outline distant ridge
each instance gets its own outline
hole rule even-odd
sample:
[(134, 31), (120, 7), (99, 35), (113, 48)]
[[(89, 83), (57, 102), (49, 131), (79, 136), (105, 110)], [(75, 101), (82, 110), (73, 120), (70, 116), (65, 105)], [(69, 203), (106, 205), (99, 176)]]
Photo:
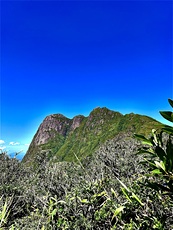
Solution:
[(120, 133), (128, 133), (132, 135), (135, 133), (140, 133), (146, 135), (148, 135), (153, 127), (157, 128), (161, 127), (162, 124), (150, 117), (142, 115), (132, 113), (123, 115), (121, 113), (110, 110), (105, 107), (101, 108), (97, 107), (90, 113), (88, 117), (82, 115), (78, 115), (71, 119), (68, 118), (61, 114), (53, 114), (46, 117), (41, 124), (38, 129), (31, 143), (27, 152), (22, 161), (22, 162), (31, 164), (35, 162), (37, 158), (45, 159), (55, 161), (72, 161), (76, 160), (74, 155), (77, 155), (79, 159), (83, 159), (88, 156), (92, 155), (100, 145), (113, 138)]

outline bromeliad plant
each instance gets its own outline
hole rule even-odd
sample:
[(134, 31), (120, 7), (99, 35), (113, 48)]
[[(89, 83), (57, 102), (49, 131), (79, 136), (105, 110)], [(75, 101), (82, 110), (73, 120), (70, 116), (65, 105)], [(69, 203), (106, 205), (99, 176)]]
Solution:
[[(141, 135), (135, 134), (135, 137), (140, 140), (141, 140), (144, 145), (142, 148), (138, 150), (138, 154), (144, 154), (144, 159), (143, 164), (149, 166), (149, 168), (150, 174), (149, 172), (148, 186), (158, 191), (161, 191), (163, 195), (164, 194), (168, 194), (173, 200), (173, 127), (168, 125), (164, 125), (160, 131), (153, 129), (152, 131), (152, 135), (149, 139)], [(169, 111), (161, 111), (160, 114), (167, 120), (171, 122), (173, 122), (173, 112)], [(168, 100), (172, 108), (173, 106), (173, 100), (169, 99)]]

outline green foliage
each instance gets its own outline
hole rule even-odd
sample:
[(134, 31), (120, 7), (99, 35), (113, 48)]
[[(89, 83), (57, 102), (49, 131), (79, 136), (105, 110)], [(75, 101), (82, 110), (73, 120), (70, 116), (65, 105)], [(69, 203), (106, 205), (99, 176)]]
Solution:
[[(152, 131), (152, 135), (149, 139), (141, 135), (135, 135), (138, 139), (142, 140), (142, 143), (146, 145), (140, 149), (139, 149), (138, 153), (144, 155), (144, 160), (146, 160), (142, 163), (148, 166), (150, 173), (148, 176), (150, 178), (147, 185), (158, 191), (162, 191), (162, 193), (167, 194), (173, 195), (173, 140), (172, 135), (173, 137), (173, 131), (171, 126), (169, 126), (165, 125), (160, 132), (154, 129)], [(163, 111), (161, 112), (160, 112), (163, 117), (169, 121), (173, 122), (173, 113), (169, 111)], [(169, 98), (169, 102), (171, 106), (173, 105), (173, 101)], [(159, 181), (156, 179), (159, 178)], [(165, 138), (166, 140), (163, 139)]]
[[(166, 230), (170, 228), (171, 212), (170, 199), (162, 200), (145, 187), (140, 185), (143, 179), (140, 179), (143, 172), (144, 168), (138, 166), (139, 160), (137, 156), (134, 160), (133, 155), (137, 148), (137, 141), (128, 136), (121, 135), (109, 141), (96, 152), (94, 156), (85, 160), (85, 164), (81, 164), (62, 162), (52, 164), (42, 162), (37, 170), (32, 171), (32, 168), (28, 168), (22, 169), (23, 164), (18, 165), (21, 171), (20, 186), (12, 183), (10, 193), (6, 194), (6, 190), (2, 187), (0, 196), (6, 196), (2, 204), (9, 200), (13, 192), (13, 201), (9, 209), (9, 215), (6, 222), (7, 229), (23, 230), (38, 229), (47, 230), (60, 229), (105, 229), (160, 229), (155, 227), (164, 225)], [(14, 160), (6, 158), (10, 167), (14, 168)], [(22, 207), (25, 212), (19, 212), (15, 215), (16, 211)], [(166, 225), (164, 223), (164, 215), (168, 216)], [(130, 201), (125, 198), (124, 193), (129, 197)], [(3, 176), (6, 178), (9, 168)], [(17, 175), (13, 179), (17, 182)], [(22, 186), (22, 193), (19, 192)], [(120, 185), (125, 190), (120, 189)], [(14, 192), (13, 187), (18, 193)]]
[[(2, 229), (2, 228), (6, 223), (9, 215), (8, 206), (7, 199), (4, 204), (2, 206), (0, 210), (0, 229)], [(1, 198), (0, 201), (2, 198), (1, 196)]]
[(45, 144), (44, 144), (40, 146), (42, 150), (46, 150), (48, 153), (47, 157), (49, 158), (47, 159), (51, 159), (56, 153), (63, 145), (65, 141), (65, 137), (62, 135), (56, 133), (54, 138), (53, 138)]
[(105, 108), (101, 109), (97, 108), (92, 112), (88, 118), (84, 119), (79, 128), (77, 128), (74, 132), (69, 135), (64, 144), (57, 152), (56, 154), (58, 161), (75, 161), (74, 152), (80, 160), (84, 159), (85, 157), (90, 156), (104, 143), (108, 140), (113, 139), (118, 133), (123, 132), (137, 132), (145, 134), (149, 134), (149, 130), (151, 130), (151, 127), (160, 127), (159, 123), (152, 119), (147, 117), (134, 114), (131, 114), (123, 116), (122, 114), (111, 111)]

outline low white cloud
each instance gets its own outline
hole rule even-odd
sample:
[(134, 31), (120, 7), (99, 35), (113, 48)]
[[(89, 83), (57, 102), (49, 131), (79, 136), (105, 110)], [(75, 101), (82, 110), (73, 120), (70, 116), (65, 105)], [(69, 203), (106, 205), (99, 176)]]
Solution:
[(4, 150), (6, 147), (7, 146), (0, 146), (0, 150)]
[(21, 143), (17, 142), (10, 142), (9, 145), (14, 145), (12, 146), (16, 145), (19, 145)]
[(25, 144), (25, 146), (29, 146), (31, 144)]
[(6, 142), (4, 140), (0, 140), (0, 144), (4, 144)]

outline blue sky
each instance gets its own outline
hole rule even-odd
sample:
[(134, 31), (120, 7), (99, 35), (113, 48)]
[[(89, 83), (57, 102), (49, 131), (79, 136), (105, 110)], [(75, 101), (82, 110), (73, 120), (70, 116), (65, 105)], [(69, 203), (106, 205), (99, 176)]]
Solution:
[(70, 118), (79, 114), (87, 115), (96, 107), (106, 107), (124, 114), (132, 112), (147, 115), (163, 122), (164, 121), (159, 114), (158, 110), (170, 110), (167, 98), (173, 98), (172, 63), (172, 1), (167, 1), (1, 1), (1, 112), (0, 147), (10, 151), (19, 151), (23, 149), (24, 154), (39, 125), (46, 116), (53, 113), (61, 113)]

